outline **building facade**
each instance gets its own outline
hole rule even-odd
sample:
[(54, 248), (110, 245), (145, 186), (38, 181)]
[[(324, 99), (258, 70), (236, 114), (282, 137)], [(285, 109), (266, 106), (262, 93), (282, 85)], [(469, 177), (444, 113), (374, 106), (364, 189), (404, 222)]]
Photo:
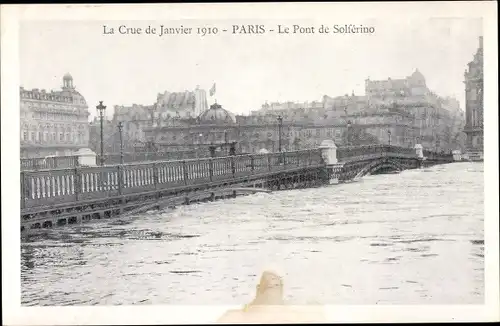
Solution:
[(280, 115), (287, 119), (299, 124), (318, 125), (347, 125), (350, 120), (359, 130), (363, 129), (367, 137), (373, 139), (378, 138), (380, 143), (388, 141), (389, 125), (394, 123), (396, 118), (399, 124), (396, 131), (391, 131), (392, 141), (396, 141), (401, 146), (410, 147), (417, 143), (421, 144), (426, 148), (439, 151), (448, 151), (456, 149), (463, 149), (465, 141), (462, 132), (464, 121), (464, 115), (456, 99), (439, 97), (427, 87), (425, 77), (417, 68), (411, 75), (401, 79), (373, 80), (365, 79), (365, 95), (347, 94), (335, 97), (323, 96), (322, 105), (304, 106), (300, 107), (301, 103), (289, 104), (285, 107), (266, 105), (254, 115)]
[(163, 93), (158, 94), (155, 106), (154, 119), (163, 118), (163, 119), (172, 117), (179, 118), (196, 118), (203, 112), (208, 109), (208, 106), (206, 96), (206, 91), (197, 87), (194, 91), (176, 92), (170, 92), (166, 91)]
[[(131, 106), (115, 105), (113, 117), (110, 121), (105, 121), (105, 130), (104, 134), (109, 133), (109, 135), (104, 137), (104, 147), (106, 152), (112, 151), (116, 153), (119, 149), (118, 139), (119, 141), (118, 124), (121, 121), (123, 126), (122, 135), (124, 151), (128, 152), (147, 147), (150, 143), (145, 136), (144, 130), (148, 128), (163, 128), (161, 127), (182, 128), (188, 121), (195, 120), (208, 109), (206, 91), (197, 87), (194, 91), (174, 92), (167, 91), (158, 94), (155, 104), (145, 105), (132, 104)], [(100, 147), (100, 122), (96, 120), (91, 125), (91, 129), (92, 149), (97, 151)]]
[(214, 104), (196, 119), (187, 119), (179, 120), (177, 125), (150, 126), (144, 129), (146, 141), (155, 143), (161, 150), (196, 150), (207, 156), (209, 147), (215, 145), (220, 153), (227, 153), (230, 144), (234, 142), (236, 153), (258, 153), (264, 150), (272, 152), (276, 152), (280, 146), (280, 140), (282, 150), (287, 151), (315, 148), (319, 146), (323, 140), (332, 139), (339, 145), (354, 145), (383, 143), (397, 145), (402, 145), (408, 137), (408, 118), (399, 113), (388, 113), (384, 115), (372, 116), (347, 116), (346, 120), (333, 119), (319, 123), (313, 123), (295, 120), (289, 116), (283, 116), (281, 128), (281, 137), (278, 136), (280, 128), (275, 114), (248, 116), (235, 116), (218, 104)]
[(481, 157), (484, 150), (483, 119), (483, 70), (484, 66), (483, 61), (483, 38), (479, 37), (479, 46), (472, 61), (468, 63), (468, 69), (464, 72), (464, 77), (466, 101), (466, 119), (464, 131), (467, 136), (467, 151), (471, 153), (478, 153)]
[(68, 155), (72, 155), (80, 149), (88, 147), (89, 138), (88, 107), (84, 97), (78, 92), (73, 84), (73, 78), (69, 73), (63, 76), (62, 91), (50, 91), (35, 89), (27, 90), (20, 86), (20, 149), (21, 158), (27, 158)]
[[(439, 151), (450, 151), (461, 147), (464, 116), (456, 99), (439, 97), (427, 88), (424, 76), (417, 69), (412, 75), (402, 79), (389, 79), (385, 81), (366, 81), (366, 95), (353, 94), (335, 97), (324, 96), (322, 101), (295, 103), (291, 102), (264, 104), (261, 109), (248, 116), (241, 115), (236, 116), (217, 103), (195, 115), (200, 109), (193, 109), (196, 105), (196, 96), (185, 93), (179, 97), (158, 96), (157, 103), (148, 106), (136, 105), (129, 107), (115, 107), (114, 130), (109, 132), (116, 134), (116, 126), (119, 120), (124, 124), (124, 137), (126, 145), (136, 149), (144, 144), (154, 144), (153, 149), (161, 151), (186, 151), (194, 149), (202, 153), (198, 156), (208, 155), (208, 148), (215, 144), (221, 153), (228, 149), (228, 144), (236, 142), (236, 153), (257, 153), (263, 150), (277, 151), (279, 147), (286, 151), (313, 148), (319, 146), (323, 140), (334, 140), (337, 145), (390, 144), (405, 147), (412, 147), (417, 143), (421, 144), (427, 149)], [(278, 133), (278, 116), (282, 118), (281, 137)], [(110, 145), (110, 150), (117, 147), (117, 140), (114, 145)], [(181, 108), (174, 115), (172, 108)], [(175, 103), (185, 103), (176, 106)]]

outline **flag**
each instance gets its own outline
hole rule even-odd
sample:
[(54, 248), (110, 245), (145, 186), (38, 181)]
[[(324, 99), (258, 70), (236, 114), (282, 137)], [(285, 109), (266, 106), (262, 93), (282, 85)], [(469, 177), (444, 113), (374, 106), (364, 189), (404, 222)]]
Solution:
[(216, 90), (216, 85), (215, 82), (210, 90), (210, 96), (213, 96), (215, 94)]

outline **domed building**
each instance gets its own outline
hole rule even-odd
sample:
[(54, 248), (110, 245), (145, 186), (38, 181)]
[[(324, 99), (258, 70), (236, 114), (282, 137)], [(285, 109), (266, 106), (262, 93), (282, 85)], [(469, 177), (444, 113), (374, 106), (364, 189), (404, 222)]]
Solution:
[(73, 83), (73, 77), (67, 72), (63, 77), (63, 84), (60, 91), (48, 91), (36, 88), (29, 91), (20, 86), (20, 125), (21, 157), (43, 157), (53, 155), (72, 155), (80, 149), (88, 147), (89, 140), (88, 107), (85, 99), (76, 89)]
[(198, 118), (199, 124), (235, 124), (236, 122), (235, 116), (230, 112), (224, 109), (220, 104), (214, 103), (209, 109), (200, 114)]
[(175, 124), (169, 125), (154, 125), (143, 128), (144, 133), (146, 140), (155, 143), (159, 149), (170, 151), (180, 151), (197, 150), (200, 152), (208, 153), (209, 149), (215, 145), (219, 156), (228, 151), (231, 145), (238, 137), (238, 132), (235, 115), (222, 107), (220, 104), (215, 103), (210, 106), (210, 108), (204, 111), (195, 119), (188, 118), (175, 120)]

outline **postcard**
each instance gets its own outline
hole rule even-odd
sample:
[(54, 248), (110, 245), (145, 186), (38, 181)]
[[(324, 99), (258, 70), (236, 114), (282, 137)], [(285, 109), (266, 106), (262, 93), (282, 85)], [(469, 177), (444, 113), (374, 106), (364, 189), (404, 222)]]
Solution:
[(2, 261), (5, 325), (137, 324), (202, 323), (499, 321), (498, 202), (498, 56), (496, 2), (485, 1), (466, 2), (238, 3), (75, 5), (1, 5), (2, 59)]

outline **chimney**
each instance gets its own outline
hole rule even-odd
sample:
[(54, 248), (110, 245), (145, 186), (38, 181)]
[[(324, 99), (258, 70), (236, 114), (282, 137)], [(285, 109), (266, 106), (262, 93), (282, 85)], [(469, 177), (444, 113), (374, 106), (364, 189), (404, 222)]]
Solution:
[(483, 46), (483, 36), (480, 36), (479, 39), (479, 48), (481, 48), (482, 50)]

